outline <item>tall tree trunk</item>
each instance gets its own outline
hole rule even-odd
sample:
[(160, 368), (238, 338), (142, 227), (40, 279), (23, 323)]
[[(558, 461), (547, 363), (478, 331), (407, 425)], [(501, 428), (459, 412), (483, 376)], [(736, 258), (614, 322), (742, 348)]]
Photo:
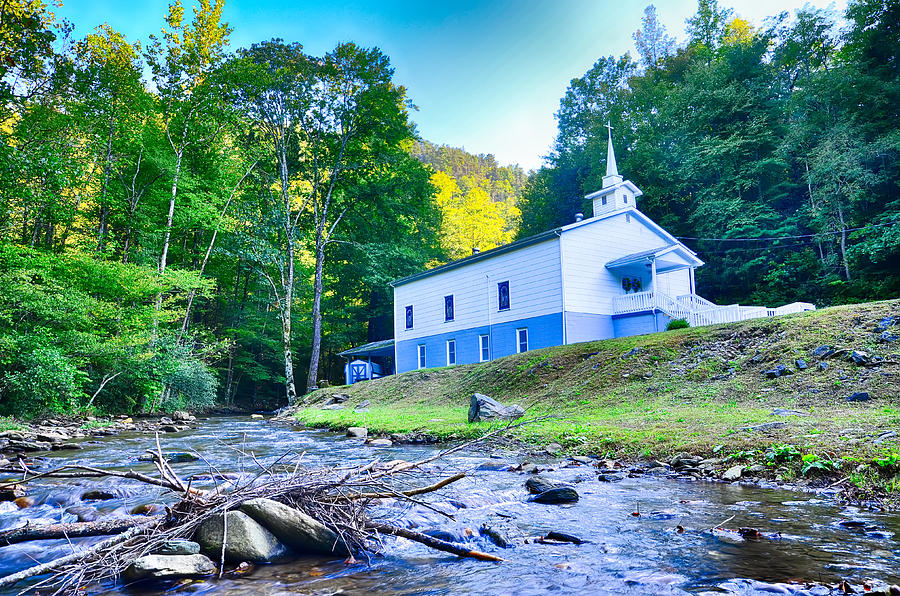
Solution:
[(109, 180), (112, 166), (112, 145), (114, 133), (114, 117), (110, 117), (103, 176), (100, 195), (100, 214), (98, 230), (98, 252), (102, 252), (104, 248), (105, 237), (107, 229), (107, 222), (110, 209), (107, 196)]
[(314, 297), (312, 311), (313, 334), (306, 392), (312, 392), (318, 385), (318, 373), (321, 348), (321, 329), (322, 325), (321, 306), (321, 300), (323, 288), (324, 250), (322, 232), (318, 229), (316, 241), (316, 265), (314, 279)]
[(841, 227), (840, 247), (843, 266), (846, 280), (850, 281), (851, 275), (846, 250), (846, 225), (843, 212), (843, 209), (840, 203), (838, 203), (837, 210)]
[[(808, 161), (804, 160), (804, 164), (805, 166), (809, 200), (811, 209), (811, 215), (815, 215), (816, 208), (813, 196), (813, 191), (809, 175), (809, 168)], [(820, 259), (823, 265), (825, 264), (825, 256), (822, 245), (822, 242), (820, 238), (816, 238)]]
[(166, 269), (168, 252), (171, 236), (171, 231), (173, 223), (178, 184), (183, 154), (181, 149), (176, 152), (176, 160), (171, 190), (171, 194), (166, 224), (164, 239), (159, 266), (159, 273), (164, 274)]

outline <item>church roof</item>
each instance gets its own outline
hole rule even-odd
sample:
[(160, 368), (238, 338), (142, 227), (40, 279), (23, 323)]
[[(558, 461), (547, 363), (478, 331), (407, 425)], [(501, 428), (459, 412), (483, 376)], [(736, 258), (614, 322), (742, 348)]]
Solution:
[(676, 246), (681, 248), (697, 262), (697, 266), (704, 265), (703, 261), (697, 258), (694, 252), (657, 224), (649, 217), (633, 207), (632, 208), (615, 211), (549, 230), (536, 235), (524, 238), (509, 244), (485, 251), (430, 269), (421, 271), (393, 281), (389, 284), (394, 287), (402, 285), (490, 258), (535, 244), (547, 241), (559, 236), (572, 229), (586, 225), (590, 225), (606, 219), (627, 213), (639, 219), (668, 242), (667, 246)]
[(663, 262), (663, 266), (658, 270), (662, 272), (686, 267), (699, 266), (704, 263), (682, 244), (668, 245), (652, 249), (629, 254), (610, 261), (605, 264), (606, 268), (611, 269), (627, 267), (647, 263), (655, 260)]

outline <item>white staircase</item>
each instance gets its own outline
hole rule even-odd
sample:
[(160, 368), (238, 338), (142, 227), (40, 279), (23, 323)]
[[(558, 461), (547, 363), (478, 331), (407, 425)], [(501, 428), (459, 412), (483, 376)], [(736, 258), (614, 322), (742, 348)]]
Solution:
[(797, 302), (775, 308), (770, 308), (759, 306), (744, 306), (736, 304), (723, 306), (717, 305), (695, 293), (673, 298), (663, 293), (650, 291), (623, 295), (613, 298), (613, 314), (625, 314), (652, 311), (660, 311), (674, 319), (685, 319), (691, 327), (714, 324), (734, 322), (743, 320), (781, 315), (812, 310), (816, 307), (811, 303)]

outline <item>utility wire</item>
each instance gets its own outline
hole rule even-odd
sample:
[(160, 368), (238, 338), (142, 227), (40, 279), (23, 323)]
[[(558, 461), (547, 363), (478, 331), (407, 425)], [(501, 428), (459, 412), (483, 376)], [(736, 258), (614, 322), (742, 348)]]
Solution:
[(730, 242), (776, 241), (780, 240), (814, 238), (828, 235), (832, 235), (895, 225), (900, 224), (900, 220), (877, 224), (873, 224), (859, 227), (813, 234), (782, 236), (776, 237), (738, 238), (717, 238), (695, 237), (689, 237), (675, 236), (679, 240), (694, 240)]

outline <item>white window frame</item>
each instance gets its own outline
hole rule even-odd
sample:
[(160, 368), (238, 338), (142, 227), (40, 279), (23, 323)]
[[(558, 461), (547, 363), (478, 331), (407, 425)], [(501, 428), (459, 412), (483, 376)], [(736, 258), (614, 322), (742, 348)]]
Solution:
[[(446, 343), (447, 366), (451, 366), (456, 364), (457, 360), (456, 347), (456, 343), (455, 339), (449, 339)], [(453, 358), (452, 363), (450, 358), (451, 352), (451, 343), (453, 347)]]
[[(490, 360), (490, 337), (488, 334), (479, 335), (479, 354), (480, 362), (485, 362)], [(487, 357), (485, 357), (485, 352), (487, 352)]]
[(418, 369), (422, 369), (426, 368), (426, 344), (418, 344), (417, 349), (417, 359)]
[[(529, 350), (528, 328), (516, 328), (516, 345), (517, 353), (522, 353)], [(524, 331), (525, 345), (525, 349), (523, 350), (521, 349), (522, 343), (521, 339), (521, 335)]]

